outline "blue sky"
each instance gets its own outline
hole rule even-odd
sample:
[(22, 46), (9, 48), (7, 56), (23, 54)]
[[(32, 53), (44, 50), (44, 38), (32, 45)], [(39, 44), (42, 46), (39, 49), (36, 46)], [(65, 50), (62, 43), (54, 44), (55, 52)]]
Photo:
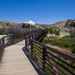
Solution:
[(28, 20), (32, 20), (39, 23), (51, 23), (62, 20), (69, 19), (75, 19), (75, 0), (0, 0), (0, 20), (3, 21), (10, 21), (19, 22), (23, 22)]

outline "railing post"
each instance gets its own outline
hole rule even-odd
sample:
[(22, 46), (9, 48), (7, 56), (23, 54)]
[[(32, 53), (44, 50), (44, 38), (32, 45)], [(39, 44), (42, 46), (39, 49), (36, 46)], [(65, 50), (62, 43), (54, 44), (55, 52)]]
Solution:
[(31, 42), (33, 42), (31, 38), (30, 40), (31, 46), (31, 58), (33, 53), (32, 51), (33, 47), (33, 43)]
[(45, 71), (45, 67), (46, 61), (46, 46), (43, 46), (43, 71)]
[(27, 48), (27, 39), (25, 35), (25, 48)]
[(6, 38), (2, 38), (2, 43), (3, 47), (5, 44), (5, 40), (4, 39)]

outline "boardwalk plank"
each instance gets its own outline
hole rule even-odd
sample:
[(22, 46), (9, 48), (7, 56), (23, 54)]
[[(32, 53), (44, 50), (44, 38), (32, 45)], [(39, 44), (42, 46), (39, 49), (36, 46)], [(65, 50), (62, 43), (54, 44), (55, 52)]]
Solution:
[(30, 62), (29, 61), (27, 57), (25, 55), (22, 50), (22, 47), (24, 47), (24, 41), (22, 41), (16, 44), (5, 48), (4, 51), (1, 62), (0, 63), (0, 75), (39, 75), (37, 73)]

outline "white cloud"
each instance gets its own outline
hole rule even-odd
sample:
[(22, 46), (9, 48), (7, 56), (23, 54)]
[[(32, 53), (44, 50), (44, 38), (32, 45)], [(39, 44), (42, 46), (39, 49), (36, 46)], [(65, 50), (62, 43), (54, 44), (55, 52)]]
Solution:
[(35, 22), (31, 20), (24, 22), (30, 24), (35, 25)]

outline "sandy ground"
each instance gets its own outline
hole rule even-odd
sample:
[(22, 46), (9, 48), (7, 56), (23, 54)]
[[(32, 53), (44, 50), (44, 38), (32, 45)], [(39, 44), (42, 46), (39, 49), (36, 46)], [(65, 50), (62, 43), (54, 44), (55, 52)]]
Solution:
[(24, 46), (24, 41), (22, 41), (14, 45), (6, 47), (2, 52), (1, 50), (2, 54), (0, 53), (2, 55), (0, 61), (0, 75), (39, 75), (37, 73), (30, 62), (29, 61), (28, 59), (23, 52), (22, 49)]

